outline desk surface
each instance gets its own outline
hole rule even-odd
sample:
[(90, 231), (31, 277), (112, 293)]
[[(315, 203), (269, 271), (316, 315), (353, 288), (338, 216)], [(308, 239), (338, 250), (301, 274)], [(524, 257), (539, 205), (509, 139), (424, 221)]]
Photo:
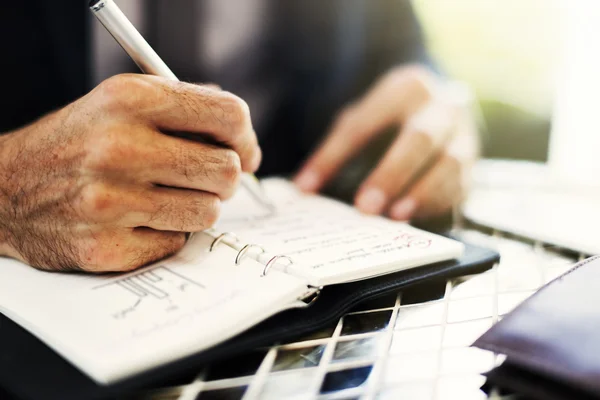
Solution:
[(600, 212), (597, 206), (600, 200), (600, 185), (585, 185), (565, 179), (550, 166), (544, 164), (521, 161), (493, 160), (481, 160), (474, 169), (474, 177), (473, 188), (464, 206), (464, 215), (471, 220), (488, 227), (492, 227), (549, 243), (586, 253), (600, 254), (600, 245), (596, 238), (596, 228), (600, 223)]
[(502, 356), (468, 346), (481, 334), (542, 285), (567, 271), (582, 255), (542, 243), (523, 240), (498, 231), (483, 231), (469, 225), (455, 232), (466, 241), (497, 249), (502, 257), (501, 262), (486, 273), (450, 281), (442, 284), (417, 287), (364, 304), (346, 315), (329, 328), (294, 342), (259, 350), (239, 358), (208, 366), (187, 380), (140, 395), (150, 399), (324, 399), (427, 399), (505, 399), (494, 388), (487, 394), (479, 389), (486, 380), (480, 375), (502, 361)]

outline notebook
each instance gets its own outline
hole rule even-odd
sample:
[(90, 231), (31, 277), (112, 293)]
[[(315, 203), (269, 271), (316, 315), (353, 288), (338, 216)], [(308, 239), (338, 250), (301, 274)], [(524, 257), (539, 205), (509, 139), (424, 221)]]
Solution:
[(460, 257), (464, 246), (459, 242), (379, 217), (362, 215), (350, 206), (320, 196), (300, 194), (291, 183), (281, 179), (263, 180), (266, 192), (278, 207), (275, 214), (265, 211), (242, 190), (222, 207), (221, 218), (212, 229), (193, 235), (183, 249), (174, 256), (127, 274), (90, 275), (41, 272), (11, 259), (0, 259), (0, 312), (25, 328), (99, 384), (110, 384), (214, 346), (246, 330), (280, 311), (306, 306), (322, 286), (354, 281)]

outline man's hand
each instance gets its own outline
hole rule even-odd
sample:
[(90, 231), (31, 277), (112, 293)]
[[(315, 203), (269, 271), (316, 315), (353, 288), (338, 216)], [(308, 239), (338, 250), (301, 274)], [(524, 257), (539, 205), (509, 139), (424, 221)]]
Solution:
[(300, 188), (309, 192), (317, 191), (335, 176), (336, 172), (371, 139), (391, 126), (399, 128), (397, 138), (385, 155), (359, 189), (355, 199), (356, 206), (365, 213), (374, 214), (386, 213), (394, 219), (407, 220), (413, 217), (427, 217), (444, 213), (461, 200), (465, 190), (466, 173), (478, 155), (478, 142), (475, 125), (468, 111), (466, 95), (445, 89), (430, 72), (420, 67), (406, 67), (393, 70), (381, 79), (363, 98), (343, 111), (334, 123), (332, 130), (323, 143), (301, 169), (295, 181)]
[[(261, 154), (251, 125), (248, 107), (240, 98), (221, 90), (144, 75), (121, 75), (109, 79), (81, 99), (27, 127), (0, 137), (0, 252), (46, 270), (82, 270), (94, 272), (129, 270), (173, 253), (184, 245), (186, 232), (200, 231), (211, 226), (218, 218), (220, 202), (233, 194), (239, 182), (242, 171), (255, 171), (260, 164)], [(169, 132), (200, 135), (222, 145), (217, 146), (165, 135)]]

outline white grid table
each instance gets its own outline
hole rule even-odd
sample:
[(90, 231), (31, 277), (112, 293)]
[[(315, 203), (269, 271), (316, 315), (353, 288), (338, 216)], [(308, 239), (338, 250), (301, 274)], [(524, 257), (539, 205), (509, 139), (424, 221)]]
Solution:
[(498, 250), (501, 255), (501, 262), (485, 273), (448, 281), (444, 284), (419, 286), (363, 304), (340, 319), (335, 325), (294, 342), (257, 350), (234, 359), (207, 366), (195, 376), (172, 386), (141, 394), (135, 398), (184, 400), (241, 399), (317, 399), (321, 400), (346, 399), (422, 399), (431, 400), (508, 399), (514, 396), (502, 396), (495, 388), (486, 393), (480, 389), (486, 379), (481, 375), (503, 361), (501, 355), (470, 347), (472, 342), (501, 318), (544, 284), (561, 275), (586, 255), (475, 226), (468, 226), (454, 231), (455, 235), (470, 243)]

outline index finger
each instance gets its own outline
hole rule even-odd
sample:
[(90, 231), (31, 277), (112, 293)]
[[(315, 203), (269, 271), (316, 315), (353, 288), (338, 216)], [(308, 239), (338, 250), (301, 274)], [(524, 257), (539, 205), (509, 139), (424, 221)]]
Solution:
[(189, 133), (188, 138), (192, 138), (196, 135), (232, 149), (240, 156), (243, 170), (255, 172), (260, 163), (261, 155), (256, 136), (252, 126), (248, 105), (240, 98), (228, 92), (210, 87), (175, 81), (149, 75), (128, 74), (112, 78), (104, 84), (105, 90), (121, 99), (118, 105), (120, 110), (124, 110), (130, 115), (134, 115), (163, 132), (182, 132)]
[(401, 69), (394, 71), (383, 78), (355, 105), (345, 110), (335, 122), (333, 128), (317, 151), (312, 155), (302, 168), (295, 181), (304, 191), (317, 191), (332, 178), (343, 165), (347, 161), (352, 157), (374, 136), (393, 124), (400, 123), (426, 102), (430, 96), (430, 90), (426, 81), (420, 74), (409, 69)]
[(428, 167), (431, 161), (438, 155), (440, 150), (455, 131), (457, 117), (454, 108), (442, 102), (431, 101), (408, 120), (399, 136), (366, 180), (362, 184), (356, 196), (356, 204), (358, 208), (367, 213), (379, 214), (388, 203), (403, 192), (418, 178), (423, 169)]

